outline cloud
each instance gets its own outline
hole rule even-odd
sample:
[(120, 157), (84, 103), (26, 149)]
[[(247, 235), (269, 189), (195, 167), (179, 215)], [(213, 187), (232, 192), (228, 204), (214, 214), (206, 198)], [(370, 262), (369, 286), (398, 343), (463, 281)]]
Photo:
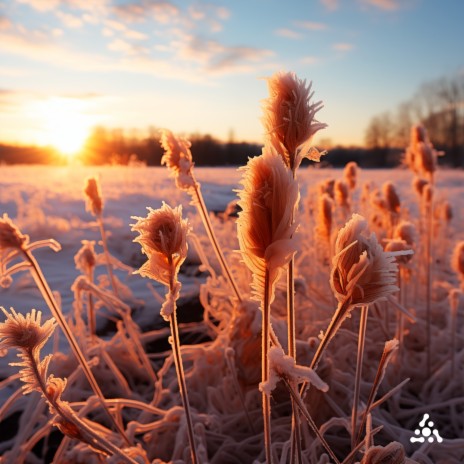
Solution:
[(342, 43), (336, 43), (332, 45), (332, 48), (337, 51), (347, 52), (348, 51), (352, 50), (354, 47), (354, 45), (350, 43), (340, 42)]
[(323, 23), (318, 22), (306, 21), (297, 21), (296, 20), (295, 25), (303, 29), (314, 31), (326, 30), (327, 29), (327, 25)]
[(286, 28), (280, 28), (275, 31), (275, 34), (281, 37), (298, 40), (302, 38), (302, 35), (294, 30)]
[(312, 56), (308, 56), (301, 58), (300, 61), (301, 64), (310, 65), (316, 64), (321, 61), (320, 60), (318, 57)]
[(398, 0), (361, 0), (362, 3), (371, 6), (387, 11), (393, 11), (397, 10), (401, 8), (401, 2)]
[(246, 72), (251, 70), (251, 64), (256, 64), (273, 55), (270, 50), (244, 46), (228, 46), (216, 41), (202, 38), (198, 36), (186, 34), (171, 44), (178, 59), (197, 63), (201, 65), (204, 71), (216, 74), (223, 74), (229, 72)]
[(123, 54), (130, 55), (145, 55), (149, 53), (149, 50), (145, 47), (138, 46), (124, 40), (117, 38), (108, 44), (108, 49), (112, 51), (118, 52), (122, 52)]
[(104, 36), (110, 37), (114, 36), (116, 31), (116, 35), (121, 36), (129, 40), (135, 40), (139, 41), (149, 39), (148, 35), (133, 29), (130, 29), (122, 22), (110, 19), (106, 19), (104, 22), (105, 26), (102, 32)]
[(66, 13), (61, 11), (58, 11), (55, 13), (57, 17), (61, 22), (63, 26), (70, 28), (78, 28), (82, 27), (83, 23), (82, 19), (74, 15)]
[(16, 0), (19, 2), (17, 3), (25, 4), (38, 11), (39, 11), (43, 12), (52, 10), (57, 8), (60, 4), (60, 0)]
[(122, 20), (131, 22), (136, 21), (142, 21), (150, 18), (161, 24), (167, 24), (178, 18), (180, 11), (178, 7), (168, 1), (156, 0), (135, 0), (135, 1), (121, 5), (114, 6), (114, 11)]
[(328, 10), (330, 11), (334, 11), (338, 9), (339, 7), (339, 0), (320, 0), (321, 4)]

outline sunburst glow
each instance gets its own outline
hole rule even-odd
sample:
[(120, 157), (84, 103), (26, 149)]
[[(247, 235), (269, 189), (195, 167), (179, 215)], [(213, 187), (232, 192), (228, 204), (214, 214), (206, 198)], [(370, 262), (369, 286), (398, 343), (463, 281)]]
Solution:
[(77, 153), (82, 147), (93, 123), (92, 117), (86, 114), (86, 102), (75, 98), (70, 98), (56, 97), (37, 104), (34, 112), (40, 120), (40, 124), (41, 128), (39, 138), (39, 143), (47, 145), (51, 145), (63, 154), (71, 157)]

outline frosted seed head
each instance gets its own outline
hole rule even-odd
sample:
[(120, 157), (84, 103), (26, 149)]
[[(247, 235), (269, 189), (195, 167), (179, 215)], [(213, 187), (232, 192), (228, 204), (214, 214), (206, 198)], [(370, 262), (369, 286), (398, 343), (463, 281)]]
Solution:
[(310, 149), (310, 142), (313, 135), (318, 131), (326, 127), (326, 124), (318, 122), (315, 118), (316, 113), (323, 107), (321, 102), (314, 103), (310, 102), (313, 95), (311, 91), (311, 83), (307, 86), (305, 80), (300, 80), (293, 72), (279, 72), (267, 79), (269, 96), (264, 102), (263, 109), (264, 114), (262, 119), (266, 132), (267, 141), (282, 157), (286, 165), (293, 171), (297, 169), (303, 157), (307, 157), (318, 162), (321, 154)]
[(74, 258), (75, 264), (77, 269), (87, 276), (92, 273), (94, 268), (96, 264), (96, 256), (94, 248), (95, 244), (95, 241), (82, 240), (82, 246), (76, 254)]
[(141, 234), (133, 241), (141, 244), (143, 253), (147, 255), (148, 261), (142, 266), (138, 272), (143, 276), (157, 280), (169, 286), (173, 277), (177, 275), (178, 269), (185, 259), (187, 255), (187, 235), (190, 229), (187, 220), (182, 219), (182, 206), (172, 208), (163, 202), (162, 207), (156, 210), (147, 207), (149, 213), (146, 218), (132, 217), (138, 221), (133, 225), (132, 230)]
[(41, 312), (34, 309), (24, 317), (21, 313), (16, 313), (12, 307), (8, 313), (2, 306), (1, 310), (7, 318), (4, 323), (0, 323), (0, 348), (15, 348), (30, 352), (34, 352), (40, 350), (54, 331), (56, 324), (55, 319), (51, 318), (41, 325)]
[(90, 211), (92, 215), (96, 216), (100, 216), (102, 212), (103, 204), (98, 180), (94, 177), (90, 177), (86, 179), (84, 191), (86, 198), (86, 211)]
[(451, 258), (451, 267), (456, 273), (460, 279), (464, 279), (464, 241), (459, 241), (455, 246)]
[(382, 187), (383, 194), (385, 198), (386, 203), (388, 210), (392, 213), (400, 213), (400, 208), (401, 202), (395, 187), (391, 182), (385, 182)]
[(352, 218), (339, 232), (336, 241), (330, 283), (336, 297), (339, 302), (349, 301), (353, 306), (369, 304), (381, 299), (398, 290), (396, 284), (398, 267), (395, 261), (397, 255), (411, 253), (406, 251), (393, 253), (384, 251), (374, 234), (368, 235), (367, 230), (367, 222), (361, 215), (353, 214)]
[(23, 249), (28, 244), (29, 240), (28, 235), (23, 235), (13, 222), (11, 220), (5, 212), (0, 220), (0, 251), (3, 249), (13, 248), (14, 249)]
[(181, 137), (175, 136), (171, 131), (164, 129), (161, 133), (160, 144), (164, 150), (164, 154), (161, 159), (161, 164), (165, 164), (175, 177), (177, 187), (185, 190), (189, 190), (196, 185), (192, 172), (194, 165), (190, 149), (191, 143), (187, 140)]

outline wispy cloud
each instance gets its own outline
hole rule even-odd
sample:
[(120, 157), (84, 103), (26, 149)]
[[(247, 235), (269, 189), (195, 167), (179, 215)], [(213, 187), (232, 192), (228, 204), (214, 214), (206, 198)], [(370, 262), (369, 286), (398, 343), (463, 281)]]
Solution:
[(295, 25), (300, 28), (312, 31), (319, 31), (328, 29), (327, 24), (318, 22), (306, 21), (295, 21)]
[(399, 0), (361, 0), (362, 3), (371, 6), (387, 11), (394, 11), (400, 9), (402, 4)]
[(339, 7), (339, 0), (320, 0), (321, 4), (328, 10), (330, 11), (334, 11), (338, 9)]
[(316, 64), (320, 62), (320, 58), (313, 56), (305, 56), (300, 59), (300, 63), (303, 64), (308, 65), (312, 65)]
[(143, 21), (149, 18), (154, 20), (159, 23), (166, 24), (171, 22), (180, 15), (181, 11), (178, 7), (169, 1), (145, 0), (136, 0), (131, 2), (114, 6), (115, 13), (124, 21)]
[(17, 3), (25, 4), (38, 11), (48, 11), (52, 10), (56, 8), (60, 5), (61, 0), (16, 0), (19, 2)]
[(61, 11), (57, 11), (56, 14), (57, 17), (60, 21), (63, 26), (69, 28), (78, 28), (82, 27), (84, 23), (82, 19), (77, 16), (67, 13)]
[(280, 28), (275, 31), (276, 35), (281, 37), (298, 40), (297, 39), (302, 39), (302, 35), (296, 31), (292, 29), (284, 28)]
[(337, 51), (345, 52), (350, 51), (354, 48), (354, 45), (350, 43), (344, 42), (339, 42), (341, 43), (336, 43), (332, 45), (332, 48)]

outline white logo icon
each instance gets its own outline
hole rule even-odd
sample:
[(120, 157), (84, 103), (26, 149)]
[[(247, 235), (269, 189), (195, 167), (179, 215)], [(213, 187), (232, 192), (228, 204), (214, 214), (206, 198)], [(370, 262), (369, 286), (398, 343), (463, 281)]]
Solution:
[(419, 424), (422, 429), (416, 429), (414, 432), (416, 436), (410, 438), (410, 443), (420, 442), (418, 443), (423, 443), (427, 440), (429, 443), (433, 443), (435, 440), (439, 443), (443, 442), (443, 438), (440, 435), (437, 429), (433, 428), (434, 424), (433, 420), (429, 420), (430, 417), (429, 414), (424, 414), (423, 418)]

